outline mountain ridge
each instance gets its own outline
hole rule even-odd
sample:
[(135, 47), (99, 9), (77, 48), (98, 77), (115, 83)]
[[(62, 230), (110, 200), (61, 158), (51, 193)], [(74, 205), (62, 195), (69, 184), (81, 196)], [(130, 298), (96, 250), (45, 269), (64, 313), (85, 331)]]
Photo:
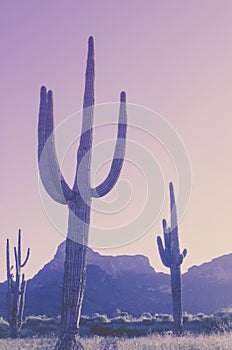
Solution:
[[(170, 282), (169, 274), (155, 271), (151, 265), (148, 258), (142, 255), (133, 255), (105, 256), (87, 248), (87, 280), (85, 296), (83, 306), (83, 314), (90, 315), (97, 312), (112, 316), (117, 308), (135, 315), (139, 315), (144, 312), (159, 313), (172, 313), (172, 308)], [(232, 253), (212, 259), (212, 261), (190, 267), (183, 275), (183, 289), (184, 311), (194, 313), (200, 312), (211, 313), (232, 305), (232, 265)], [(62, 242), (58, 247), (53, 259), (49, 262), (32, 278), (28, 282), (25, 311), (25, 315), (34, 314), (42, 314), (55, 315), (60, 314), (62, 289), (65, 242)], [(0, 284), (0, 313), (3, 317), (6, 313), (5, 304), (6, 282)]]

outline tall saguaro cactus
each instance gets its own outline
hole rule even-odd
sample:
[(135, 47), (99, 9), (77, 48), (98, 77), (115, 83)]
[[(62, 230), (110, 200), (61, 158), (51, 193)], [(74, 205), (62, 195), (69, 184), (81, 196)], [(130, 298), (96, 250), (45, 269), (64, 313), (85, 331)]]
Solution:
[(180, 253), (178, 232), (178, 228), (177, 213), (174, 192), (173, 184), (171, 183), (169, 184), (170, 196), (170, 227), (168, 227), (165, 219), (163, 220), (164, 246), (160, 236), (157, 237), (157, 240), (159, 252), (162, 262), (166, 267), (170, 268), (171, 278), (171, 288), (172, 292), (173, 312), (174, 322), (173, 329), (173, 333), (178, 336), (182, 334), (183, 322), (182, 294), (181, 277), (181, 269), (180, 267), (187, 252), (185, 248), (182, 253)]
[(26, 287), (25, 274), (21, 274), (21, 270), (26, 264), (29, 258), (30, 252), (30, 248), (28, 248), (26, 256), (24, 262), (22, 262), (21, 243), (21, 229), (18, 232), (18, 241), (17, 248), (14, 246), (15, 267), (15, 279), (14, 281), (13, 270), (12, 272), (13, 267), (10, 262), (10, 250), (9, 239), (7, 239), (6, 246), (6, 254), (7, 276), (7, 281), (8, 285), (7, 294), (8, 318), (11, 330), (11, 336), (16, 338), (19, 334), (22, 324), (25, 300)]
[(66, 204), (69, 210), (68, 229), (66, 241), (64, 272), (62, 304), (61, 319), (61, 334), (55, 349), (74, 349), (81, 348), (81, 345), (77, 342), (76, 337), (78, 333), (81, 310), (86, 282), (86, 246), (88, 242), (88, 235), (90, 220), (90, 216), (91, 202), (92, 198), (102, 197), (108, 193), (117, 182), (124, 160), (127, 123), (126, 106), (126, 97), (125, 92), (121, 92), (120, 99), (119, 117), (117, 138), (113, 160), (107, 178), (99, 185), (95, 188), (92, 188), (90, 182), (90, 174), (94, 99), (94, 44), (93, 37), (90, 37), (88, 43), (88, 51), (82, 119), (82, 132), (79, 147), (77, 153), (77, 160), (75, 180), (72, 188), (67, 184), (61, 172), (57, 159), (55, 150), (53, 130), (53, 122), (52, 91), (47, 92), (45, 87), (41, 88), (38, 134), (39, 142), (38, 148), (39, 168), (41, 179), (46, 190), (53, 199), (62, 204)]

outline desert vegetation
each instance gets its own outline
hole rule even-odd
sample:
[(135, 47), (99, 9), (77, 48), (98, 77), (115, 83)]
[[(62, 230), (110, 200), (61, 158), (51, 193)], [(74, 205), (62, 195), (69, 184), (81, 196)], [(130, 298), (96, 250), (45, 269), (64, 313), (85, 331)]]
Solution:
[[(75, 335), (78, 331), (83, 300), (86, 282), (86, 249), (88, 242), (88, 235), (90, 220), (91, 199), (104, 196), (111, 191), (117, 181), (121, 171), (124, 159), (127, 124), (126, 105), (126, 96), (125, 92), (121, 92), (120, 97), (120, 106), (117, 139), (113, 158), (110, 170), (105, 180), (95, 188), (92, 188), (90, 182), (90, 171), (93, 130), (94, 83), (95, 72), (94, 53), (94, 42), (93, 37), (89, 37), (87, 61), (85, 79), (85, 85), (83, 107), (82, 132), (79, 147), (77, 153), (77, 160), (75, 180), (72, 188), (66, 183), (59, 166), (56, 155), (53, 128), (53, 102), (52, 91), (47, 91), (45, 87), (41, 87), (40, 100), (38, 132), (38, 156), (40, 177), (47, 192), (53, 200), (64, 205), (68, 205), (69, 213), (69, 219), (66, 243), (63, 286), (63, 290), (61, 314), (61, 330), (59, 342), (57, 344), (56, 349), (72, 349), (74, 345), (77, 349), (77, 344)], [(80, 344), (78, 348), (83, 348)]]
[[(202, 335), (194, 336), (190, 335), (183, 337), (175, 338), (169, 335), (161, 336), (160, 335), (156, 336), (155, 335), (138, 338), (122, 338), (118, 339), (114, 338), (109, 338), (95, 337), (82, 339), (82, 344), (86, 350), (90, 350), (94, 349), (99, 350), (119, 348), (117, 349), (122, 350), (161, 350), (205, 350), (231, 350), (232, 334), (217, 335)], [(53, 336), (51, 337), (37, 337), (22, 339), (0, 339), (0, 348), (6, 350), (18, 349), (31, 350), (51, 350), (58, 339)], [(109, 344), (116, 344), (114, 347)]]
[(187, 253), (185, 248), (182, 253), (180, 253), (178, 227), (177, 212), (173, 184), (171, 183), (169, 184), (170, 198), (170, 227), (168, 227), (165, 219), (164, 218), (163, 223), (164, 245), (160, 236), (157, 237), (157, 242), (160, 256), (163, 264), (170, 269), (171, 281), (172, 300), (173, 308), (173, 333), (180, 336), (182, 334), (183, 324), (183, 315), (182, 294), (181, 271), (180, 267)]
[[(175, 337), (171, 335), (172, 324), (171, 326), (172, 315), (164, 314), (158, 314), (152, 315), (148, 313), (144, 313), (140, 317), (135, 318), (125, 312), (117, 313), (114, 318), (109, 319), (106, 315), (94, 314), (92, 317), (82, 316), (80, 323), (81, 343), (86, 350), (98, 349), (101, 350), (109, 349), (138, 350), (160, 349), (165, 350), (224, 350), (231, 349), (232, 337), (232, 310), (221, 311), (212, 315), (205, 315), (201, 313), (196, 315), (184, 314), (184, 337)], [(40, 316), (31, 316), (26, 319), (22, 327), (20, 339), (7, 338), (10, 334), (10, 329), (9, 325), (4, 319), (0, 318), (0, 349), (24, 349), (49, 350), (53, 348), (57, 342), (59, 333), (60, 321), (60, 316), (51, 318), (44, 315)], [(101, 331), (106, 324), (112, 335), (96, 335), (96, 330)], [(143, 330), (143, 335), (137, 333), (138, 330)], [(130, 329), (131, 332), (127, 334), (126, 329)]]
[[(135, 338), (156, 335), (162, 336), (171, 334), (173, 320), (173, 316), (169, 314), (156, 314), (144, 313), (139, 317), (135, 317), (125, 312), (117, 310), (114, 317), (110, 318), (103, 314), (96, 313), (91, 316), (82, 316), (80, 320), (80, 335), (84, 340), (86, 337), (91, 338), (97, 336), (102, 337)], [(232, 332), (232, 309), (226, 309), (211, 315), (207, 315), (200, 313), (194, 315), (186, 313), (183, 314), (183, 321), (184, 335), (199, 336), (226, 334)], [(21, 328), (21, 338), (46, 337), (55, 337), (59, 335), (61, 320), (61, 316), (49, 317), (45, 315), (27, 316)], [(10, 335), (10, 327), (8, 322), (0, 317), (0, 338), (8, 338)]]
[(18, 337), (22, 325), (24, 309), (25, 302), (26, 286), (25, 274), (21, 274), (21, 270), (26, 264), (29, 258), (30, 252), (30, 248), (28, 248), (26, 256), (23, 262), (22, 260), (21, 245), (21, 231), (19, 228), (18, 235), (18, 240), (17, 247), (14, 247), (15, 269), (15, 279), (13, 272), (14, 265), (11, 265), (10, 254), (10, 244), (9, 239), (7, 239), (6, 246), (6, 256), (7, 278), (7, 283), (8, 287), (7, 292), (7, 301), (8, 317), (8, 321), (10, 325), (11, 331), (11, 336), (14, 338)]

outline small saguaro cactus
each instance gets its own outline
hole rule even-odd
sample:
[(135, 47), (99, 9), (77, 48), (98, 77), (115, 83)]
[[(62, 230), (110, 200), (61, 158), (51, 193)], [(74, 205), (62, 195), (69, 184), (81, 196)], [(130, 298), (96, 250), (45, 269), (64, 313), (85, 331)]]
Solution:
[(88, 43), (88, 51), (82, 119), (82, 130), (79, 147), (77, 153), (77, 160), (75, 180), (72, 188), (67, 184), (61, 172), (57, 159), (55, 148), (53, 128), (53, 111), (52, 92), (43, 87), (41, 89), (38, 134), (38, 155), (40, 176), (45, 189), (52, 198), (59, 203), (67, 205), (69, 210), (68, 229), (66, 241), (61, 319), (61, 333), (55, 349), (62, 350), (68, 350), (82, 348), (82, 346), (77, 340), (82, 305), (86, 281), (86, 247), (88, 243), (88, 236), (90, 220), (91, 199), (101, 197), (109, 193), (118, 180), (124, 160), (127, 123), (126, 106), (126, 97), (125, 92), (121, 92), (120, 97), (119, 117), (117, 139), (112, 163), (107, 178), (99, 185), (95, 188), (91, 188), (90, 179), (91, 156), (92, 150), (93, 118), (94, 100), (94, 44), (93, 37), (90, 37)]
[(24, 273), (21, 275), (21, 270), (26, 264), (29, 258), (30, 252), (30, 248), (27, 249), (27, 253), (24, 262), (22, 262), (21, 243), (21, 231), (19, 228), (18, 235), (18, 241), (17, 248), (14, 246), (15, 269), (15, 277), (14, 279), (13, 270), (14, 266), (10, 263), (10, 248), (9, 239), (7, 239), (6, 244), (6, 254), (7, 276), (7, 282), (8, 286), (7, 293), (7, 300), (8, 320), (11, 330), (11, 337), (18, 337), (22, 324), (24, 310), (26, 289), (26, 282)]
[(157, 241), (159, 252), (162, 262), (166, 267), (170, 268), (171, 278), (172, 301), (173, 305), (173, 316), (174, 320), (173, 331), (174, 334), (179, 336), (182, 334), (183, 322), (182, 290), (181, 281), (181, 270), (180, 265), (182, 264), (183, 260), (187, 253), (185, 248), (182, 253), (180, 253), (178, 232), (178, 228), (177, 213), (174, 192), (173, 184), (171, 183), (169, 184), (170, 196), (170, 227), (168, 227), (165, 218), (163, 221), (164, 245), (160, 236), (157, 237)]

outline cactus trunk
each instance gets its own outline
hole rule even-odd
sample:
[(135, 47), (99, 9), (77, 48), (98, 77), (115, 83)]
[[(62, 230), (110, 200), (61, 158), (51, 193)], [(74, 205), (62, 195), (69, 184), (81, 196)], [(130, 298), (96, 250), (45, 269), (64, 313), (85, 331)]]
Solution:
[(180, 266), (176, 266), (174, 265), (170, 267), (171, 277), (171, 285), (172, 295), (173, 313), (173, 317), (174, 321), (173, 326), (173, 332), (174, 334), (179, 336), (182, 334), (183, 326), (183, 321), (182, 294), (181, 279), (181, 275)]
[(85, 286), (86, 280), (86, 246), (78, 243), (68, 238), (66, 241), (65, 264), (64, 280), (63, 285), (63, 297), (62, 301), (61, 322), (61, 332), (59, 341), (57, 345), (57, 349), (72, 349), (72, 345), (81, 348), (76, 339), (76, 335), (78, 335), (80, 318)]
[(113, 187), (117, 181), (122, 167), (125, 152), (126, 122), (125, 92), (121, 92), (117, 140), (115, 148), (114, 156), (108, 176), (100, 185), (95, 188), (91, 188), (90, 181), (90, 170), (91, 160), (92, 138), (94, 95), (94, 45), (93, 38), (89, 37), (87, 65), (85, 79), (85, 86), (82, 121), (82, 132), (80, 140), (80, 144), (77, 153), (77, 157), (76, 174), (72, 190), (65, 181), (60, 169), (56, 156), (55, 150), (53, 130), (53, 118), (52, 95), (51, 90), (47, 93), (45, 87), (41, 87), (41, 93), (38, 134), (39, 140), (38, 154), (39, 162), (39, 169), (42, 182), (47, 191), (53, 199), (62, 204), (68, 205), (69, 210), (68, 231), (66, 241), (62, 302), (61, 319), (61, 331), (59, 340), (56, 346), (57, 350), (64, 350), (79, 349), (83, 348), (76, 338), (78, 331), (86, 281), (86, 247), (88, 243), (88, 238), (90, 218), (91, 201), (93, 197), (101, 197), (107, 194)]
[(162, 261), (165, 266), (170, 268), (171, 280), (172, 303), (173, 305), (173, 317), (174, 321), (173, 328), (173, 335), (181, 336), (183, 328), (183, 318), (182, 295), (181, 272), (181, 265), (183, 260), (187, 253), (186, 249), (183, 250), (182, 254), (180, 254), (179, 242), (177, 213), (174, 192), (173, 185), (171, 182), (169, 186), (170, 192), (170, 216), (171, 222), (170, 227), (167, 227), (166, 220), (163, 220), (164, 246), (160, 236), (157, 237), (157, 242), (160, 255)]

